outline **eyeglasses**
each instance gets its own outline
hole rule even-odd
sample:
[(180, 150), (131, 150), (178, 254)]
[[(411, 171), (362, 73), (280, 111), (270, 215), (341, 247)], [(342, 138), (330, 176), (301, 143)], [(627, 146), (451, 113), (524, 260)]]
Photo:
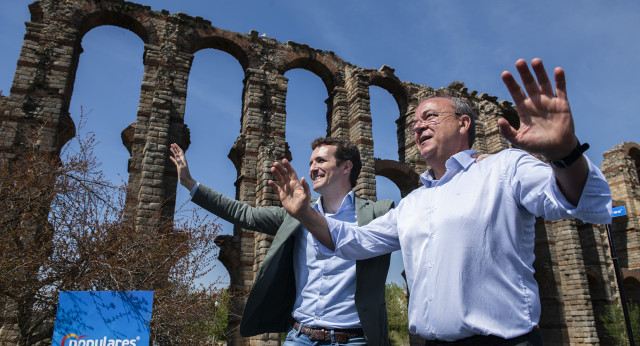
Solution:
[[(462, 115), (456, 112), (425, 112), (420, 115), (419, 120), (413, 122), (412, 127), (414, 128), (419, 123), (425, 126), (431, 126), (438, 125), (443, 121), (449, 116), (442, 116), (443, 114), (447, 114), (459, 116)], [(414, 132), (418, 132), (415, 129)]]

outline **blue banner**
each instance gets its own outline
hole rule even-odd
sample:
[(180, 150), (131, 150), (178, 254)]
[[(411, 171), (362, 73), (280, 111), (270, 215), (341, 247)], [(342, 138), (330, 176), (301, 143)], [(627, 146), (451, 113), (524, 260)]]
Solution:
[(153, 297), (153, 291), (77, 291), (73, 292), (60, 292), (52, 342), (56, 346), (149, 346), (149, 324), (151, 320)]
[(626, 210), (624, 206), (619, 206), (621, 207), (616, 207), (612, 208), (612, 217), (617, 217), (626, 215)]

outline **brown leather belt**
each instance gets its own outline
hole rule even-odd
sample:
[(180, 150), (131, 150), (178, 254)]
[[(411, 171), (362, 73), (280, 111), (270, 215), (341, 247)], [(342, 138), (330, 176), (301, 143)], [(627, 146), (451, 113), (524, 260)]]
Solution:
[(334, 329), (316, 328), (303, 326), (300, 329), (300, 325), (297, 321), (293, 325), (294, 330), (300, 330), (301, 333), (307, 335), (311, 341), (332, 341), (331, 333), (333, 330), (333, 337), (335, 342), (342, 343), (346, 343), (349, 339), (357, 337), (363, 337), (364, 333), (362, 329), (359, 328), (355, 329)]

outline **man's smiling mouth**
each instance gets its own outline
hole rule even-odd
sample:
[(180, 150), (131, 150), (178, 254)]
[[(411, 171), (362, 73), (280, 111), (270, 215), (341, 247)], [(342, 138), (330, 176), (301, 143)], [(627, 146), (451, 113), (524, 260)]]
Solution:
[(325, 174), (317, 172), (319, 173), (315, 173), (311, 175), (312, 181), (314, 182), (322, 178), (324, 178), (324, 175)]

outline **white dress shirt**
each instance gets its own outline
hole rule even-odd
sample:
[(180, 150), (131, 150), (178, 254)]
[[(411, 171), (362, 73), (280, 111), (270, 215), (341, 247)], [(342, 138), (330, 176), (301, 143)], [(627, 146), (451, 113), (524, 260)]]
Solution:
[(534, 225), (536, 216), (551, 220), (566, 218), (578, 218), (591, 223), (611, 223), (611, 197), (609, 187), (600, 170), (589, 161), (589, 175), (578, 206), (569, 204), (560, 191), (549, 166), (520, 150), (510, 149), (491, 156), (477, 163), (471, 156), (473, 150), (461, 151), (446, 162), (446, 171), (440, 180), (435, 180), (430, 172), (422, 173), (421, 178), (424, 185), (403, 198), (396, 209), (360, 228), (327, 218), (336, 249), (334, 253), (316, 241), (316, 247), (320, 257), (336, 254), (344, 258), (362, 259), (401, 249), (410, 293), (409, 310), (409, 328), (411, 334), (418, 334), (424, 338), (451, 341), (479, 334), (512, 338), (528, 333), (538, 323), (541, 310), (537, 284), (533, 276)]

